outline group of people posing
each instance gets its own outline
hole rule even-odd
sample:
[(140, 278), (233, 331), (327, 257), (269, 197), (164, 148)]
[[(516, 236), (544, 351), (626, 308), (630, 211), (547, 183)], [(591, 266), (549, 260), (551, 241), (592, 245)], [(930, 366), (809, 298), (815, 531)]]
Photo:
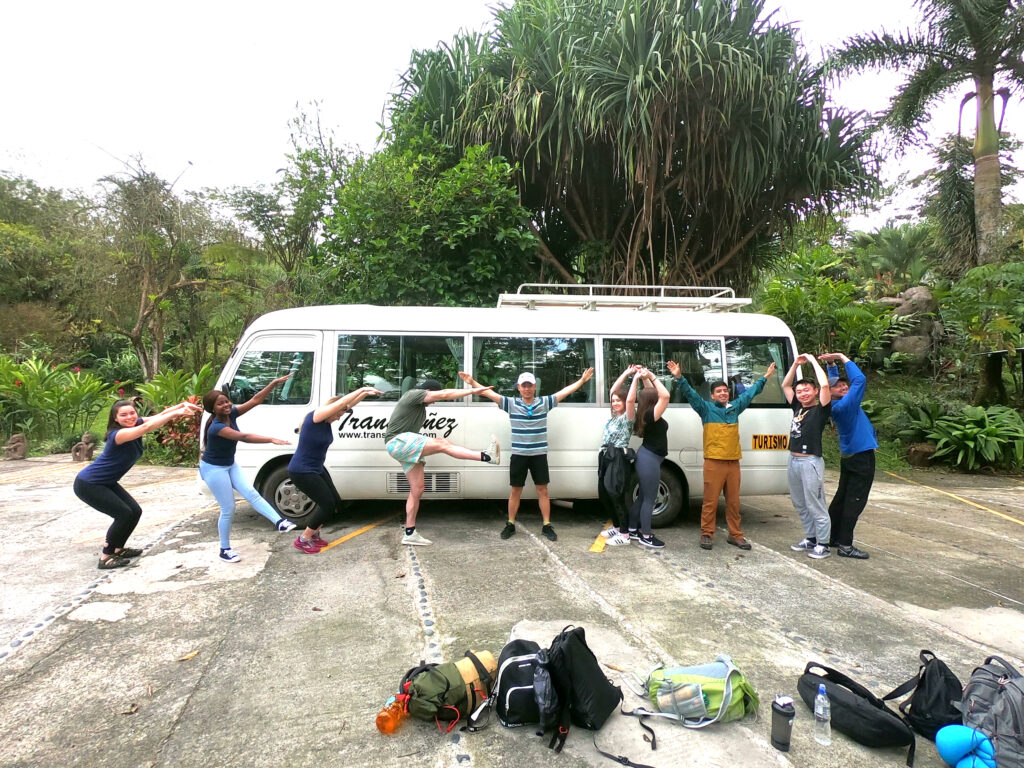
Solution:
[[(790, 432), (789, 487), (804, 530), (803, 539), (791, 548), (817, 558), (828, 557), (836, 546), (839, 556), (864, 559), (869, 556), (853, 545), (853, 528), (866, 503), (874, 473), (875, 433), (861, 406), (866, 378), (844, 354), (821, 355), (819, 359), (831, 363), (827, 376), (813, 355), (798, 355), (781, 385), (794, 411)], [(409, 486), (402, 544), (424, 546), (432, 543), (416, 530), (416, 520), (425, 485), (424, 462), (429, 455), (445, 454), (459, 459), (501, 464), (500, 445), (494, 435), (485, 450), (466, 449), (445, 438), (421, 435), (428, 404), (478, 395), (490, 400), (509, 415), (511, 430), (508, 515), (499, 537), (508, 539), (516, 533), (515, 523), (527, 477), (534, 480), (542, 519), (542, 535), (552, 542), (558, 539), (550, 519), (547, 413), (592, 378), (595, 369), (589, 367), (578, 380), (551, 395), (538, 396), (534, 374), (523, 371), (516, 380), (519, 397), (504, 397), (463, 371), (458, 374), (469, 388), (445, 388), (430, 378), (398, 399), (383, 436), (388, 454), (401, 464)], [(610, 417), (604, 427), (598, 461), (598, 495), (613, 524), (602, 533), (611, 547), (635, 542), (654, 550), (666, 546), (652, 531), (652, 516), (660, 482), (660, 466), (668, 452), (668, 422), (663, 418), (671, 392), (651, 370), (631, 364), (618, 377), (609, 391)], [(112, 518), (97, 567), (104, 569), (124, 567), (143, 552), (125, 546), (141, 515), (141, 508), (119, 481), (142, 455), (142, 435), (175, 419), (198, 413), (199, 406), (184, 402), (143, 420), (131, 400), (118, 400), (110, 410), (104, 451), (75, 480), (74, 491), (83, 501)], [(719, 496), (725, 494), (728, 543), (748, 551), (752, 547), (742, 532), (739, 497), (741, 456), (738, 419), (776, 371), (773, 362), (763, 376), (732, 399), (726, 381), (712, 382), (708, 401), (689, 384), (673, 360), (666, 367), (703, 424), (704, 486), (699, 547), (712, 549)], [(203, 395), (203, 409), (211, 415), (202, 436), (199, 472), (219, 504), (219, 557), (226, 562), (238, 562), (241, 556), (229, 545), (235, 490), (282, 533), (297, 528), (255, 490), (234, 460), (238, 442), (289, 445), (287, 440), (240, 431), (237, 421), (290, 377), (276, 378), (244, 404), (234, 405), (226, 393), (215, 389)], [(304, 417), (288, 470), (293, 483), (317, 505), (292, 546), (305, 554), (316, 554), (330, 543), (321, 537), (322, 525), (341, 502), (324, 462), (335, 434), (332, 424), (367, 396), (383, 394), (373, 387), (362, 387), (342, 396), (333, 397)], [(838, 428), (842, 454), (839, 487), (829, 507), (825, 507), (821, 437), (830, 416)], [(810, 363), (817, 379), (795, 379), (799, 364)], [(636, 474), (638, 495), (627, 505), (631, 472)], [(642, 440), (634, 455), (628, 444), (634, 435)], [(846, 375), (840, 377), (834, 362), (843, 361)]]

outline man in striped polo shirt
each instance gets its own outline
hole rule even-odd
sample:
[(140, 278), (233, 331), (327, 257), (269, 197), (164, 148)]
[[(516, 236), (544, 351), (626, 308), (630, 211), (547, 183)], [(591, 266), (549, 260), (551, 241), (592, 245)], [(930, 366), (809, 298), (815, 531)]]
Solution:
[[(491, 400), (509, 414), (511, 425), (510, 492), (508, 504), (508, 520), (501, 534), (501, 539), (509, 539), (515, 532), (515, 521), (527, 475), (531, 476), (536, 487), (543, 524), (542, 535), (551, 541), (557, 541), (557, 536), (550, 522), (550, 499), (548, 494), (549, 472), (547, 460), (547, 412), (592, 378), (595, 369), (589, 367), (578, 380), (551, 395), (537, 397), (535, 375), (529, 371), (519, 374), (517, 385), (520, 397), (512, 398), (499, 395), (491, 389), (479, 393)], [(460, 377), (472, 388), (482, 387), (468, 374), (460, 371)]]

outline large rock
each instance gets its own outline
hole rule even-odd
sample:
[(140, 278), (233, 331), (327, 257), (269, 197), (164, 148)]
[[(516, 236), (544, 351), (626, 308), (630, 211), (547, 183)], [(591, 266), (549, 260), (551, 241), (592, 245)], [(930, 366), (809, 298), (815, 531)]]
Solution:
[(914, 314), (926, 314), (938, 312), (938, 303), (929, 289), (924, 286), (914, 286), (899, 294), (900, 303), (893, 310), (895, 314), (903, 316)]
[(907, 460), (910, 465), (916, 467), (926, 467), (930, 465), (934, 457), (936, 446), (931, 443), (914, 443), (909, 446), (908, 451)]
[(907, 358), (906, 362), (912, 367), (919, 367), (925, 365), (929, 359), (932, 347), (932, 340), (930, 335), (918, 336), (920, 335), (899, 337), (892, 339), (891, 352), (900, 352)]

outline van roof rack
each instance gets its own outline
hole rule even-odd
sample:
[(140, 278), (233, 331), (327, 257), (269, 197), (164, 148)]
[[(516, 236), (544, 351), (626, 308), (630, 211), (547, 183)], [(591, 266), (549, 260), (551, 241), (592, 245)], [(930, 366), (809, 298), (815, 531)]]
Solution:
[(692, 311), (730, 311), (751, 304), (750, 298), (736, 298), (733, 288), (697, 286), (656, 286), (538, 283), (520, 284), (516, 293), (500, 294), (497, 307), (523, 307), (528, 309), (553, 308), (577, 308), (593, 311), (604, 309), (629, 309), (637, 311), (681, 310)]

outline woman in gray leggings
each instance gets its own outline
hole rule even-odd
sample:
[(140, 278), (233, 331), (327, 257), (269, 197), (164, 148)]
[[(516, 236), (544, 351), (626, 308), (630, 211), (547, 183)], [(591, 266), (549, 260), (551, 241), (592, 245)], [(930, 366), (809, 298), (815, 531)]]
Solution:
[(638, 452), (635, 467), (639, 483), (639, 492), (629, 511), (629, 536), (636, 539), (640, 545), (655, 549), (663, 548), (665, 543), (653, 536), (652, 527), (652, 513), (660, 482), (660, 466), (667, 453), (667, 438), (668, 424), (662, 417), (670, 399), (670, 394), (661, 381), (648, 369), (642, 368), (635, 374), (645, 383), (637, 398), (637, 419), (634, 426), (634, 434), (644, 439)]

